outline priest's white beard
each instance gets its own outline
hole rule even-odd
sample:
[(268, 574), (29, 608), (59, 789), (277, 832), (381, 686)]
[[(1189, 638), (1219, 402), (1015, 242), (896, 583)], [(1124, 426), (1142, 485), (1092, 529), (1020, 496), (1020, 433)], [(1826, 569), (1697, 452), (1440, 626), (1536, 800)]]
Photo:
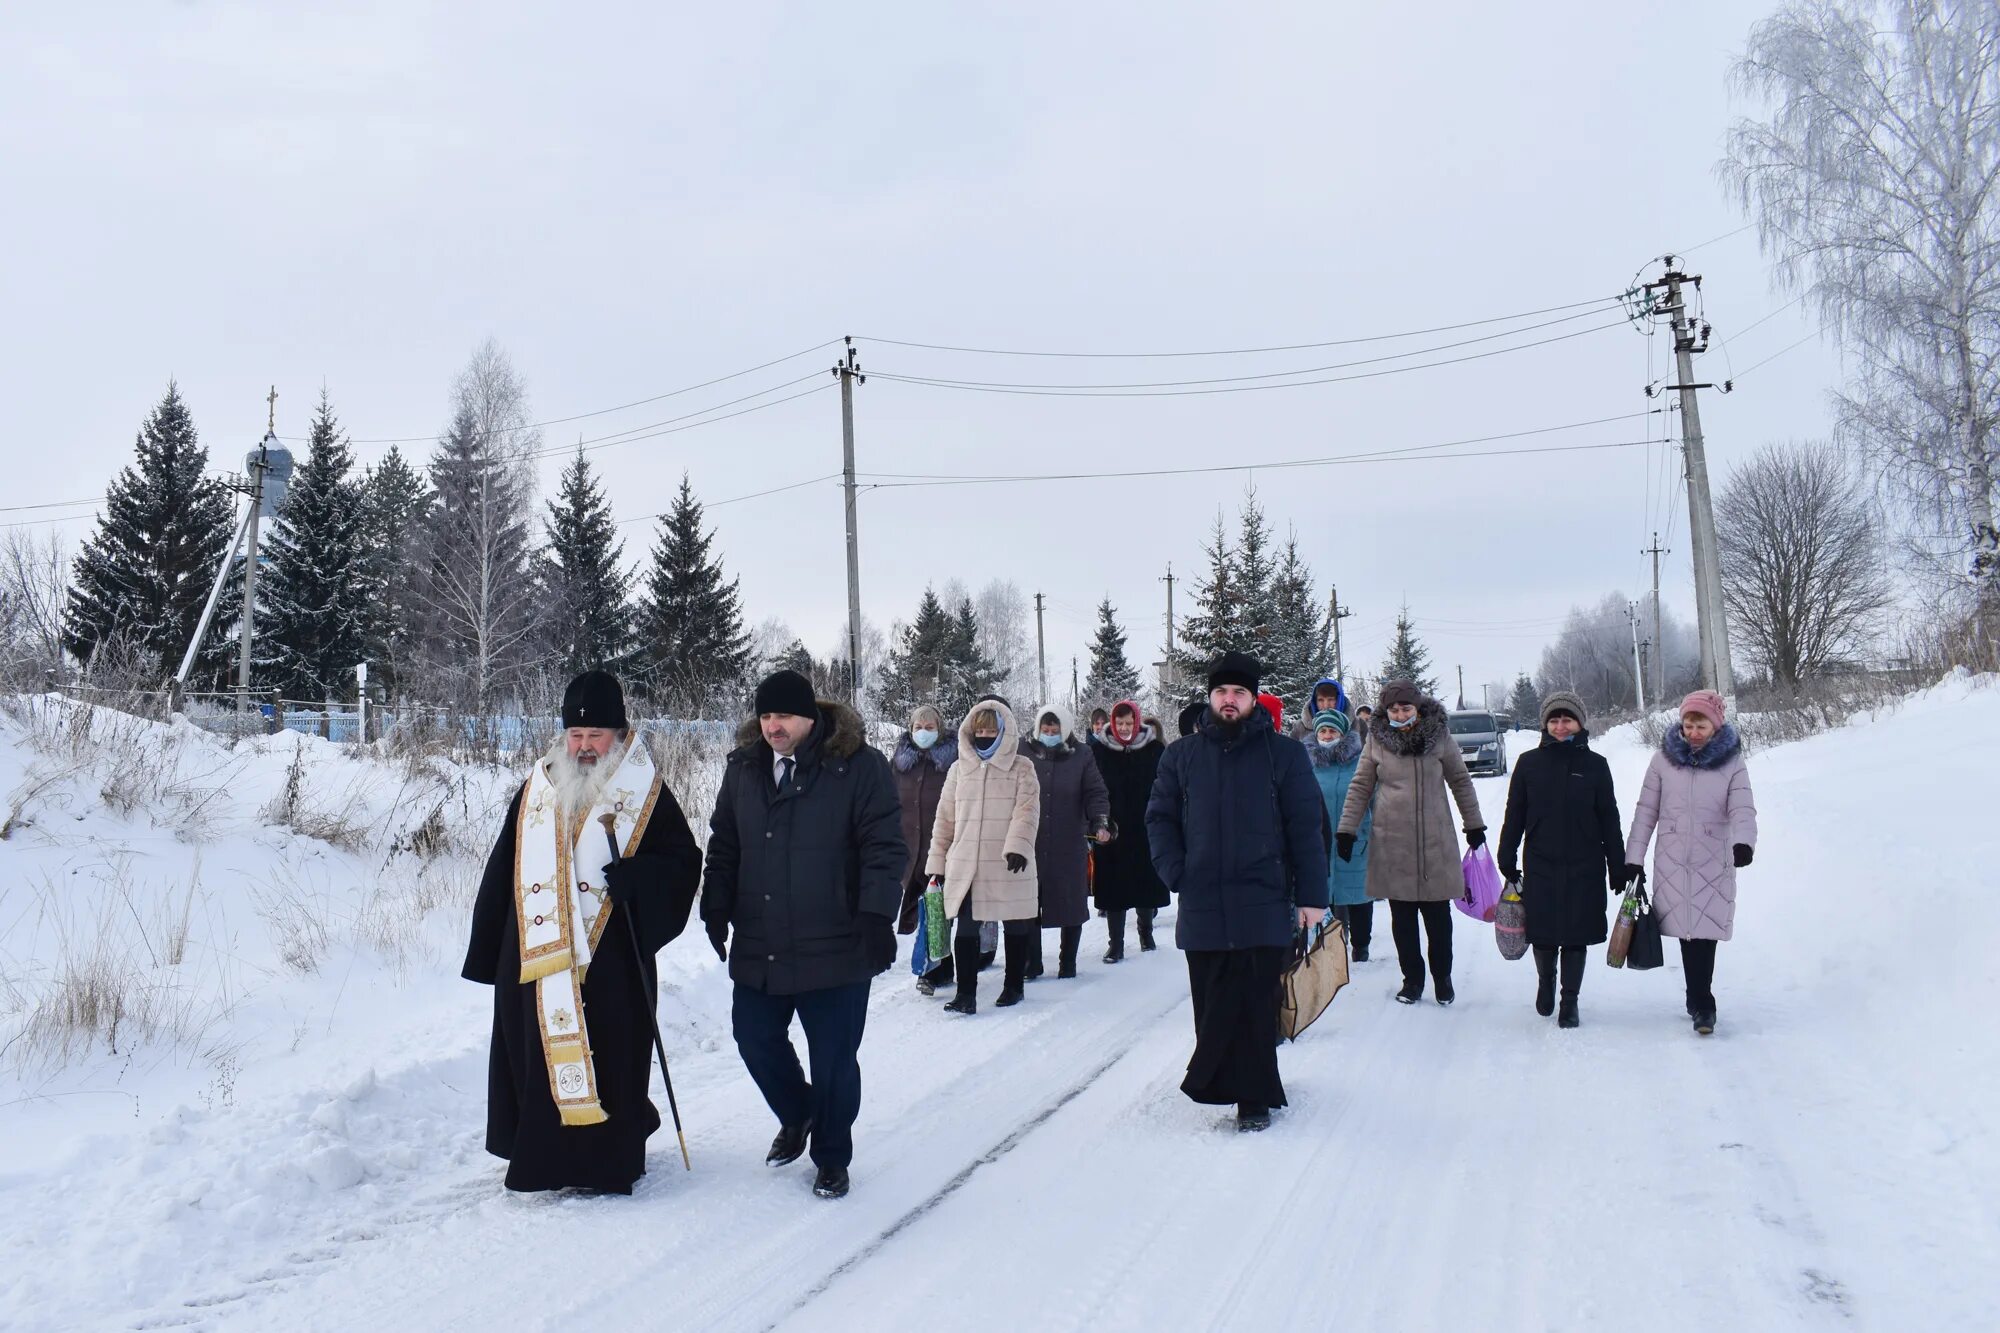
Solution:
[(568, 753), (566, 738), (559, 738), (549, 757), (549, 768), (560, 812), (566, 818), (575, 818), (595, 805), (605, 786), (618, 769), (626, 752), (627, 742), (619, 739), (594, 765), (583, 765)]

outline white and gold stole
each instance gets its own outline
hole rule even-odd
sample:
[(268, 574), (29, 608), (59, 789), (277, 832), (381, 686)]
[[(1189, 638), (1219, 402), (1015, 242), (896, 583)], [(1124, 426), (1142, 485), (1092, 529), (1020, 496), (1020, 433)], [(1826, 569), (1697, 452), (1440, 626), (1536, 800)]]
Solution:
[(641, 738), (634, 734), (617, 769), (589, 810), (573, 820), (564, 821), (546, 758), (536, 763), (522, 801), (516, 831), (515, 900), (520, 939), (521, 981), (535, 983), (542, 1044), (553, 1098), (564, 1126), (600, 1124), (608, 1118), (599, 1102), (581, 997), (587, 970), (613, 912), (599, 869), (611, 859), (601, 817), (614, 817), (621, 857), (631, 855), (640, 842), (661, 789), (661, 779)]

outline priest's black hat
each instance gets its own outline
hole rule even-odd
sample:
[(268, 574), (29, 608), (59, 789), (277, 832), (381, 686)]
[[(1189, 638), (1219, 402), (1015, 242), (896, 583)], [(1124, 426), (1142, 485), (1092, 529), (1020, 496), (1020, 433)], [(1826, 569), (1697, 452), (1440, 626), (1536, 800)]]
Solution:
[(601, 728), (621, 730), (627, 729), (628, 724), (622, 687), (615, 676), (602, 670), (585, 671), (571, 681), (565, 692), (562, 708), (562, 723), (565, 728)]

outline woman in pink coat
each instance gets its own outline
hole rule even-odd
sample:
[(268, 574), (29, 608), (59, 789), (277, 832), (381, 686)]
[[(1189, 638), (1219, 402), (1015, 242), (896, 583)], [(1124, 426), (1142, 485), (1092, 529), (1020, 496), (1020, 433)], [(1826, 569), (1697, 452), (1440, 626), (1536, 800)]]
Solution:
[(1754, 800), (1738, 733), (1724, 721), (1724, 700), (1713, 691), (1689, 693), (1681, 705), (1681, 722), (1668, 732), (1647, 771), (1626, 848), (1628, 871), (1641, 871), (1647, 845), (1658, 828), (1651, 898), (1663, 935), (1679, 938), (1686, 984), (1686, 1006), (1697, 1034), (1710, 1035), (1716, 1024), (1716, 1005), (1712, 989), (1716, 944), (1732, 938), (1736, 871), (1751, 864), (1757, 837)]

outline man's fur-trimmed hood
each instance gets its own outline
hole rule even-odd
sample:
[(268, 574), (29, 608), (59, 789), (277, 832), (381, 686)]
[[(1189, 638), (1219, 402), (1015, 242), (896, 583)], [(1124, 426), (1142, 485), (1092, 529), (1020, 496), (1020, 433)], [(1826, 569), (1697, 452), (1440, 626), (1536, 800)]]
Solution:
[[(820, 715), (809, 744), (818, 748), (826, 757), (839, 760), (849, 759), (861, 749), (865, 742), (865, 728), (859, 716), (844, 703), (818, 698), (816, 705)], [(738, 727), (737, 739), (738, 754), (764, 747), (759, 718), (753, 715)]]
[(1386, 710), (1370, 723), (1369, 735), (1391, 754), (1405, 757), (1429, 754), (1436, 748), (1441, 738), (1448, 737), (1448, 715), (1442, 704), (1434, 698), (1426, 697), (1419, 703), (1416, 718), (1410, 727), (1399, 729), (1390, 724)]

